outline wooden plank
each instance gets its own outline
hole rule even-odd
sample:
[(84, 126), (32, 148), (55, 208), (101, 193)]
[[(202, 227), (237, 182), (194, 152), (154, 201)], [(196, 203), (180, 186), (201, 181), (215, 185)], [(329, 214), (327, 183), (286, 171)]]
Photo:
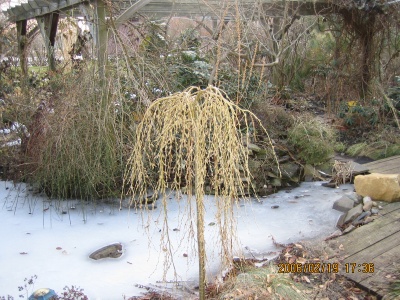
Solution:
[(374, 259), (375, 272), (369, 277), (364, 279), (359, 282), (361, 285), (382, 295), (382, 296), (386, 294), (389, 287), (389, 282), (385, 275), (394, 274), (400, 267), (400, 263), (399, 259), (400, 255), (400, 245), (398, 245), (393, 248), (378, 257)]
[(399, 231), (400, 225), (400, 210), (397, 210), (392, 213), (386, 215), (377, 219), (373, 222), (366, 225), (360, 227), (346, 235), (340, 237), (336, 239), (337, 244), (342, 244), (347, 254), (346, 257), (353, 255), (361, 251), (367, 247), (374, 245), (383, 240), (384, 240), (387, 235), (393, 234)]
[(369, 172), (372, 173), (391, 174), (400, 174), (400, 162), (399, 162), (396, 164), (383, 166), (381, 167), (370, 167), (370, 168)]
[(380, 215), (385, 215), (389, 213), (395, 212), (396, 210), (400, 210), (400, 202), (392, 202), (394, 203), (389, 203), (383, 206), (383, 207), (379, 212)]
[(365, 263), (369, 264), (373, 263), (375, 269), (374, 273), (382, 269), (387, 264), (386, 262), (392, 261), (400, 259), (400, 247), (399, 243), (400, 237), (400, 231), (398, 227), (396, 232), (386, 237), (379, 242), (365, 248), (361, 251), (344, 259), (342, 264), (345, 265), (346, 263), (350, 264), (355, 263), (356, 267), (353, 274), (350, 267), (350, 273), (346, 273), (343, 266), (341, 270), (342, 274), (351, 279), (360, 283), (362, 281), (372, 276), (372, 273), (366, 273), (362, 272), (362, 264)]
[[(382, 216), (373, 222), (363, 226), (344, 236), (335, 239), (335, 243), (343, 245), (344, 253), (344, 259), (340, 270), (340, 274), (345, 276), (364, 287), (377, 293), (381, 296), (386, 294), (388, 287), (388, 281), (385, 276), (394, 272), (400, 265), (399, 259), (400, 255), (400, 202), (386, 204), (380, 212)], [(374, 263), (374, 273), (363, 273), (363, 263)], [(346, 272), (345, 263), (351, 264), (355, 262), (356, 266), (354, 272)]]
[(364, 164), (362, 165), (367, 166), (373, 166), (379, 164), (383, 164), (387, 162), (389, 162), (395, 160), (400, 160), (400, 155), (396, 155), (398, 156), (393, 156), (383, 159), (378, 160)]

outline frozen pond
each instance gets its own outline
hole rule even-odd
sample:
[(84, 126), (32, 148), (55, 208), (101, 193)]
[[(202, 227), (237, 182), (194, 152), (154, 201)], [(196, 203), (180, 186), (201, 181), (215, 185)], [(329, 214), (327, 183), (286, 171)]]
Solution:
[[(54, 201), (50, 203), (46, 198), (32, 195), (21, 184), (18, 189), (9, 182), (0, 182), (0, 217), (1, 221), (0, 234), (1, 247), (0, 256), (0, 297), (10, 295), (17, 299), (21, 293), (27, 298), (25, 291), (19, 292), (17, 287), (24, 284), (24, 278), (38, 275), (33, 289), (48, 287), (60, 293), (64, 286), (80, 286), (91, 299), (113, 300), (138, 295), (144, 291), (135, 285), (161, 284), (164, 271), (164, 249), (160, 242), (163, 218), (161, 204), (156, 209), (143, 214), (125, 209), (120, 211), (118, 205), (82, 205), (76, 201)], [(260, 201), (241, 202), (235, 213), (237, 218), (239, 247), (237, 251), (246, 255), (267, 258), (273, 256), (277, 250), (273, 243), (273, 239), (280, 244), (327, 236), (335, 230), (335, 225), (340, 213), (331, 209), (333, 202), (344, 194), (353, 192), (353, 185), (343, 185), (338, 189), (323, 188), (320, 182), (304, 183), (290, 191), (281, 191)], [(168, 206), (168, 234), (172, 244), (172, 249), (178, 280), (196, 283), (197, 278), (198, 264), (194, 249), (193, 241), (188, 243), (187, 217), (188, 211), (183, 198), (179, 203), (171, 196)], [(220, 263), (217, 244), (218, 228), (212, 224), (216, 222), (213, 198), (207, 196), (205, 205), (207, 212), (205, 217), (209, 275), (211, 280), (218, 274)], [(88, 258), (89, 254), (99, 248), (119, 241), (124, 246), (123, 255), (119, 258), (94, 261)], [(171, 269), (166, 275), (167, 280), (174, 280), (174, 273)]]

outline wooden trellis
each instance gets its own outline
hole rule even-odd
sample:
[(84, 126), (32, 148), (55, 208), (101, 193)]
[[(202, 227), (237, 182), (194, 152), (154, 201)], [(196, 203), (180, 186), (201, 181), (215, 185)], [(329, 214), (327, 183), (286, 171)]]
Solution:
[[(137, 14), (146, 16), (152, 19), (161, 19), (167, 17), (181, 16), (188, 17), (201, 17), (215, 20), (224, 20), (225, 22), (238, 17), (238, 13), (248, 19), (256, 19), (262, 17), (276, 17), (282, 15), (284, 10), (290, 14), (303, 15), (312, 15), (332, 12), (335, 6), (333, 0), (226, 0), (141, 0), (131, 1), (123, 0), (119, 1), (113, 0), (114, 4), (119, 8), (115, 21), (116, 25), (122, 24)], [(107, 15), (104, 0), (30, 0), (17, 6), (9, 8), (6, 12), (10, 21), (16, 22), (17, 26), (21, 67), (25, 74), (27, 70), (26, 57), (26, 50), (27, 20), (36, 19), (45, 42), (49, 65), (49, 69), (55, 70), (54, 46), (58, 23), (59, 19), (73, 11), (79, 9), (79, 13), (94, 24), (92, 33), (96, 47), (100, 75), (104, 76), (104, 68), (107, 55), (107, 42), (108, 38)]]

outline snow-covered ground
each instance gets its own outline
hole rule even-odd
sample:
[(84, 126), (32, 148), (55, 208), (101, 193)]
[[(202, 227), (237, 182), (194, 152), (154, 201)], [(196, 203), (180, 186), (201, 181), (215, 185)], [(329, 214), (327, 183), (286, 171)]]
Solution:
[[(143, 214), (125, 209), (120, 210), (118, 205), (83, 205), (76, 201), (57, 201), (49, 202), (46, 197), (32, 195), (23, 184), (16, 186), (9, 182), (0, 182), (0, 296), (12, 295), (16, 300), (20, 294), (26, 295), (26, 291), (18, 292), (18, 286), (24, 285), (24, 279), (37, 275), (33, 289), (29, 284), (29, 293), (37, 289), (47, 287), (60, 293), (64, 286), (80, 286), (91, 299), (113, 300), (138, 295), (144, 291), (135, 285), (159, 284), (163, 278), (164, 252), (160, 243), (162, 223), (162, 211), (160, 203), (156, 209)], [(337, 189), (321, 188), (321, 182), (305, 183), (289, 192), (283, 191), (257, 201), (242, 203), (235, 211), (238, 222), (238, 235), (241, 251), (248, 256), (269, 257), (277, 250), (272, 241), (272, 237), (281, 244), (329, 235), (334, 230), (339, 213), (331, 209), (333, 202), (343, 194), (352, 192), (353, 185), (344, 185)], [(193, 251), (193, 242), (188, 243), (187, 232), (184, 228), (187, 211), (183, 200), (178, 203), (172, 195), (168, 208), (169, 235), (173, 248), (178, 280), (196, 283), (198, 271), (198, 262)], [(218, 233), (217, 226), (212, 226), (216, 219), (212, 197), (207, 197), (205, 206), (207, 211), (205, 218), (209, 276), (211, 280), (218, 275), (220, 263), (216, 237)], [(88, 255), (99, 248), (119, 241), (123, 246), (123, 255), (116, 259), (91, 260)], [(174, 273), (171, 269), (166, 276), (167, 280), (174, 280)]]

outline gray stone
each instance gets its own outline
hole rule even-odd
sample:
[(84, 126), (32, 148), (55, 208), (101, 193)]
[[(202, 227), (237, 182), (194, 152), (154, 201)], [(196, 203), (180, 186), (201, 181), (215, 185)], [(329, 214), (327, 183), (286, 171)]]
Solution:
[(360, 194), (355, 193), (357, 196), (357, 204), (361, 203), (363, 199), (363, 196), (359, 195)]
[(346, 196), (353, 200), (355, 204), (360, 204), (362, 202), (362, 198), (364, 197), (358, 195), (357, 193), (353, 192), (349, 194), (346, 194)]
[(354, 221), (358, 216), (362, 214), (363, 210), (362, 208), (362, 204), (359, 204), (348, 211), (345, 218), (344, 223), (348, 223)]
[(342, 197), (335, 201), (332, 208), (339, 211), (343, 212), (347, 212), (348, 211), (354, 207), (354, 200), (350, 198), (346, 195), (343, 195)]
[(341, 230), (337, 229), (339, 230), (337, 230), (331, 234), (326, 238), (325, 239), (325, 240), (329, 240), (342, 235), (343, 234)]
[(351, 225), (347, 227), (343, 232), (343, 234), (346, 234), (352, 231), (356, 228), (354, 225)]
[(373, 221), (374, 221), (376, 216), (369, 216), (365, 218), (363, 224), (367, 224)]
[(271, 185), (275, 187), (279, 187), (282, 186), (282, 183), (280, 179), (278, 178), (273, 178), (270, 182)]
[(344, 223), (346, 217), (346, 213), (345, 213), (341, 215), (338, 219), (336, 226), (340, 228), (341, 227), (345, 224)]
[(298, 164), (289, 162), (291, 163), (289, 163), (281, 164), (280, 166), (282, 177), (290, 179), (294, 177), (299, 177), (297, 176), (300, 170), (300, 166)]
[(355, 219), (352, 223), (354, 225), (358, 225), (363, 223), (363, 219), (366, 217), (370, 216), (371, 214), (371, 212), (369, 211), (365, 211)]
[(377, 208), (372, 208), (371, 211), (371, 213), (376, 215), (377, 214), (379, 213), (379, 209)]
[(254, 144), (250, 143), (248, 143), (247, 146), (248, 149), (253, 152), (259, 154), (265, 154), (266, 152), (267, 151), (258, 146)]
[(95, 251), (91, 254), (88, 256), (92, 259), (97, 260), (107, 258), (117, 258), (121, 256), (122, 254), (122, 246), (120, 243), (116, 243), (101, 248)]

